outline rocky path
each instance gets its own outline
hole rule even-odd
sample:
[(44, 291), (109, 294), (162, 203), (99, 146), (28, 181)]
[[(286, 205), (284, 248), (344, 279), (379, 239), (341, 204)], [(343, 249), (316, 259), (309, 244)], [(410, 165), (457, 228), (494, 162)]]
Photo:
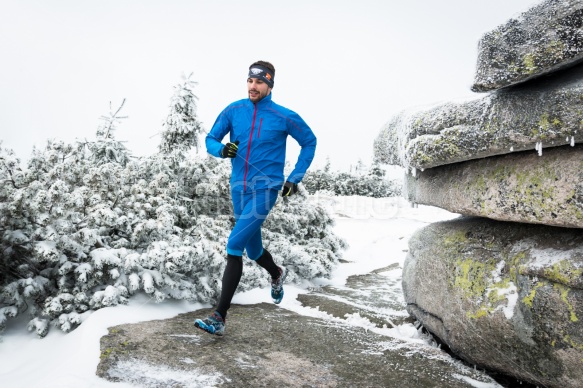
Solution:
[(225, 337), (211, 336), (193, 327), (193, 320), (210, 312), (205, 310), (193, 311), (170, 319), (115, 326), (101, 340), (101, 359), (96, 373), (101, 377), (113, 381), (121, 381), (141, 387), (205, 387), (209, 386), (302, 387), (498, 387), (497, 383), (484, 373), (465, 366), (419, 336), (411, 336), (410, 331), (417, 331), (404, 310), (398, 277), (389, 276), (393, 271), (402, 271), (398, 263), (366, 274), (348, 277), (345, 286), (326, 286), (298, 296), (297, 308), (293, 311), (270, 304), (234, 305), (230, 311)]
[(376, 270), (368, 274), (351, 276), (347, 280), (346, 285), (342, 287), (328, 286), (313, 291), (307, 294), (299, 294), (298, 299), (303, 306), (316, 308), (340, 319), (358, 316), (363, 317), (379, 328), (396, 326), (405, 322), (414, 323), (404, 309), (400, 288), (400, 282), (391, 277), (383, 276), (382, 272), (396, 271), (400, 272), (401, 268), (396, 263), (387, 267)]

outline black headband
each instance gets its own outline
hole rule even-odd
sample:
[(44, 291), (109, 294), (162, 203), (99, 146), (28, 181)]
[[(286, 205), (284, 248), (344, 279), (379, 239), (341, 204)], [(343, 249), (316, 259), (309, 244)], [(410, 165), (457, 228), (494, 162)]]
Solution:
[(274, 85), (274, 75), (271, 70), (264, 66), (260, 65), (252, 65), (249, 70), (248, 78), (255, 78), (263, 80), (271, 89)]

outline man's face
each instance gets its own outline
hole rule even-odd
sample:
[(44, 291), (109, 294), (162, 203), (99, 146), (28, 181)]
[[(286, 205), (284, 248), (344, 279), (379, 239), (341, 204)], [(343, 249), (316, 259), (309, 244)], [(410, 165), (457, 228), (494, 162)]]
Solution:
[(270, 93), (271, 89), (265, 82), (260, 79), (254, 78), (248, 78), (247, 82), (249, 99), (254, 103), (256, 103), (262, 99)]

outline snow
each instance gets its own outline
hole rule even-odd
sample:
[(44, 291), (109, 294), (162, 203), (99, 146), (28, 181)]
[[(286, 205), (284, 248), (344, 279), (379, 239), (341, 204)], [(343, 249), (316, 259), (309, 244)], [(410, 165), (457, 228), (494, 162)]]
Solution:
[[(158, 365), (154, 365), (138, 360), (124, 361), (118, 362), (110, 372), (113, 377), (123, 377), (128, 380), (147, 386), (161, 386), (166, 385), (170, 381), (181, 386), (194, 387), (211, 387), (219, 385), (226, 382), (230, 382), (230, 380), (219, 374), (210, 375), (202, 373), (194, 374), (192, 368), (187, 372), (179, 370), (174, 370), (170, 368)], [(188, 359), (184, 363), (192, 363), (192, 360)]]
[(576, 268), (580, 268), (581, 264), (575, 261), (569, 260), (572, 257), (583, 256), (583, 248), (570, 248), (567, 250), (561, 250), (553, 248), (547, 248), (543, 249), (531, 248), (530, 253), (531, 261), (529, 265), (529, 269), (538, 270), (548, 268), (552, 268), (554, 264), (567, 260)]
[[(211, 306), (184, 301), (168, 300), (157, 304), (152, 297), (142, 293), (130, 299), (129, 304), (103, 308), (91, 313), (83, 313), (82, 324), (68, 335), (54, 327), (44, 339), (38, 339), (36, 335), (27, 331), (24, 323), (17, 318), (6, 328), (0, 344), (0, 376), (3, 386), (16, 388), (53, 387), (111, 387), (122, 388), (136, 386), (126, 383), (112, 383), (99, 378), (95, 375), (100, 353), (99, 343), (102, 336), (107, 334), (107, 328), (119, 324), (169, 318), (187, 312)], [(430, 223), (457, 217), (457, 215), (437, 208), (423, 206), (413, 207), (401, 198), (376, 199), (361, 197), (324, 197), (312, 199), (327, 204), (336, 216), (335, 232), (346, 239), (350, 246), (343, 257), (347, 262), (339, 265), (334, 271), (330, 279), (318, 279), (300, 284), (285, 286), (286, 296), (280, 306), (300, 314), (326, 319), (331, 321), (340, 320), (316, 309), (302, 306), (296, 298), (299, 294), (308, 292), (308, 287), (331, 285), (342, 286), (350, 275), (363, 274), (397, 263), (402, 266), (406, 256), (409, 238), (418, 229)], [(425, 337), (411, 324), (379, 328), (358, 314), (351, 314), (343, 323), (358, 325), (380, 334), (387, 336), (387, 347), (402, 346), (402, 341), (430, 346), (429, 339)], [(167, 382), (170, 375), (174, 381), (188, 385), (207, 386), (226, 381), (224, 376), (202, 374), (195, 376), (155, 365), (132, 363), (130, 373), (150, 378), (153, 384), (162, 376)], [(265, 289), (255, 289), (235, 295), (233, 303), (240, 304), (271, 303), (269, 292)], [(400, 281), (401, 271), (386, 270), (381, 275)], [(477, 387), (495, 387), (459, 376), (463, 380)], [(119, 365), (120, 370), (127, 370), (127, 366)]]
[(39, 339), (34, 335), (22, 329), (22, 322), (16, 322), (6, 330), (1, 344), (0, 361), (0, 376), (2, 376), (4, 386), (13, 387), (132, 387), (119, 383), (113, 384), (99, 378), (95, 375), (100, 353), (99, 344), (100, 337), (107, 334), (108, 327), (126, 323), (132, 323), (149, 320), (169, 318), (204, 306), (176, 301), (167, 301), (162, 304), (155, 304), (153, 300), (144, 295), (136, 295), (127, 306), (120, 306), (103, 308), (88, 315), (77, 329), (68, 334), (54, 328), (44, 339)]
[(454, 374), (453, 376), (467, 383), (476, 388), (490, 388), (499, 387), (499, 385), (498, 384), (486, 383), (473, 379), (467, 376), (460, 375)]
[[(495, 292), (500, 297), (507, 300), (507, 303), (498, 305), (494, 311), (501, 310), (507, 319), (511, 319), (514, 314), (514, 310), (518, 301), (518, 290), (513, 281), (509, 281), (506, 287), (488, 287), (486, 291), (486, 295), (490, 295), (490, 292)], [(497, 264), (496, 269), (492, 271), (492, 279), (493, 283), (498, 283), (502, 281), (501, 275), (506, 263), (503, 259)]]
[(502, 296), (509, 302), (505, 305), (500, 305), (494, 310), (502, 310), (507, 320), (509, 320), (513, 317), (515, 308), (518, 302), (518, 290), (516, 286), (513, 282), (509, 282), (508, 287), (501, 289), (497, 289), (498, 295)]

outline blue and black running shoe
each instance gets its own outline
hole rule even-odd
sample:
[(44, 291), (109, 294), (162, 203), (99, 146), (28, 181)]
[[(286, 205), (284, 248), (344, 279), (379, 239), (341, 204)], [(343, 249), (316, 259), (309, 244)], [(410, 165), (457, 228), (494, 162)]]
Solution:
[(279, 267), (280, 275), (277, 279), (272, 279), (271, 288), (271, 296), (275, 304), (279, 304), (283, 298), (284, 294), (283, 285), (285, 279), (287, 275), (287, 271), (285, 268)]
[(225, 322), (219, 313), (215, 311), (212, 315), (203, 320), (199, 319), (195, 319), (194, 326), (211, 334), (214, 334), (220, 336), (224, 335), (225, 327)]

